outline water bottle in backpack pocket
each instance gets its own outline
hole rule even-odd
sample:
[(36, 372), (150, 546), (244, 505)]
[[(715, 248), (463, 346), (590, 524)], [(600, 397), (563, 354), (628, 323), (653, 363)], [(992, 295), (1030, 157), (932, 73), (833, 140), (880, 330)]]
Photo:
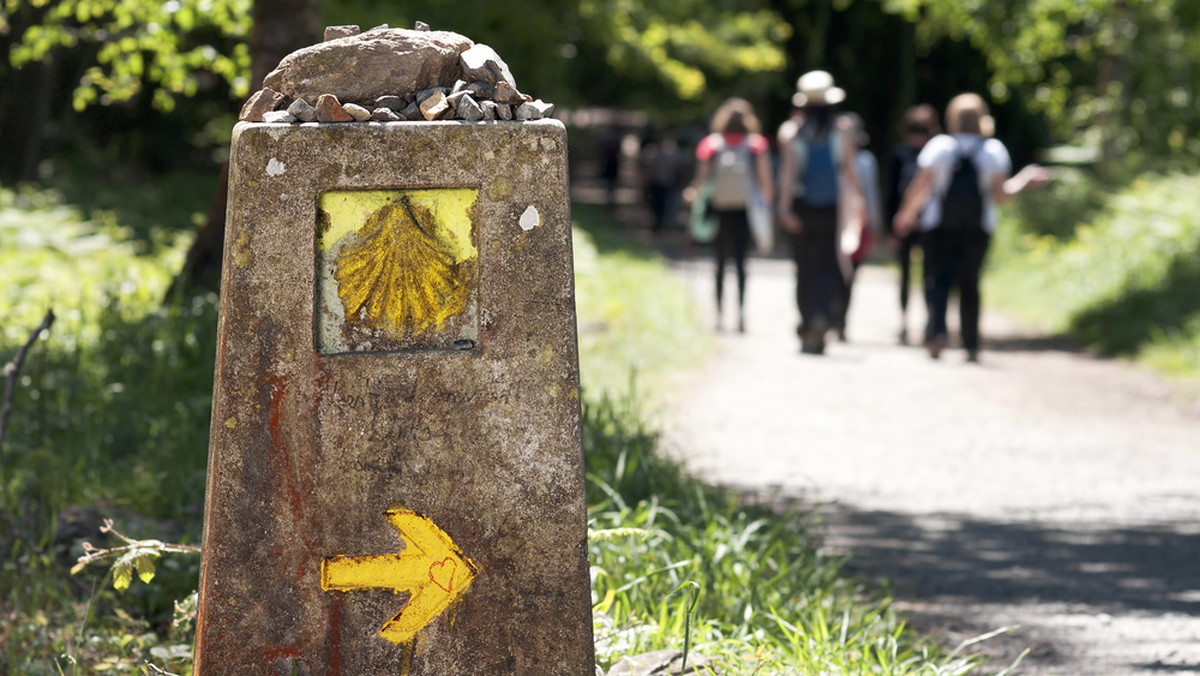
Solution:
[(942, 197), (941, 210), (941, 218), (938, 228), (944, 232), (970, 232), (983, 230), (983, 196), (973, 152), (959, 151), (950, 180)]

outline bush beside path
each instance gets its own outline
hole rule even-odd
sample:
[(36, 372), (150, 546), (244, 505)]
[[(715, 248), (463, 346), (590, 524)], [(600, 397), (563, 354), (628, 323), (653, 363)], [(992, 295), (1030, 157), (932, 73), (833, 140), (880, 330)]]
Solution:
[[(853, 554), (850, 566), (869, 576), (888, 579), (917, 626), (942, 636), (948, 645), (1004, 626), (1020, 627), (978, 645), (979, 652), (996, 657), (984, 672), (997, 672), (1029, 650), (1014, 673), (1071, 675), (1200, 673), (1200, 457), (1200, 398), (1196, 387), (1162, 380), (1125, 362), (1097, 359), (1059, 339), (1037, 336), (985, 309), (983, 363), (970, 365), (953, 349), (935, 363), (920, 348), (898, 346), (895, 275), (887, 268), (867, 267), (860, 271), (846, 344), (833, 343), (824, 357), (801, 356), (795, 333), (793, 264), (785, 260), (760, 258), (751, 261), (746, 334), (722, 333), (720, 354), (677, 389), (668, 404), (667, 445), (706, 480), (820, 507), (828, 548)], [(675, 265), (706, 309), (712, 306), (712, 262), (704, 256)], [(910, 335), (918, 335), (923, 310), (910, 311)], [(735, 321), (727, 306), (726, 328)]]

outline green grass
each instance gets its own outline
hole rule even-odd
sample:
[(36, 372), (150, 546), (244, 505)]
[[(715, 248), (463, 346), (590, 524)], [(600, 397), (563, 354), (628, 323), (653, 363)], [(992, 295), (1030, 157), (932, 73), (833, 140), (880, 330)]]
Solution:
[(575, 271), (582, 382), (593, 397), (627, 395), (632, 389), (643, 404), (648, 404), (670, 384), (670, 375), (696, 363), (715, 348), (712, 332), (700, 329), (700, 312), (693, 302), (683, 281), (669, 270), (654, 251), (634, 241), (612, 223), (605, 207), (577, 204), (573, 206)]
[[(1135, 359), (1168, 374), (1195, 379), (1200, 377), (1200, 240), (1200, 217), (1192, 198), (1200, 188), (1200, 175), (1148, 175), (1115, 192), (1105, 193), (1101, 185), (1082, 179), (1072, 179), (1070, 187), (1009, 209), (997, 240), (985, 287), (989, 301), (1048, 330), (1068, 334), (1103, 354)], [(1046, 233), (1047, 222), (1058, 222), (1054, 233)], [(1026, 221), (1021, 214), (1039, 213), (1039, 217)]]
[[(99, 546), (95, 529), (102, 517), (115, 517), (119, 530), (133, 537), (195, 542), (200, 523), (216, 323), (215, 298), (208, 296), (164, 308), (158, 302), (183, 254), (178, 215), (189, 207), (173, 204), (170, 215), (155, 218), (153, 204), (109, 209), (68, 207), (51, 193), (0, 191), (0, 262), (8, 272), (0, 299), (0, 355), (12, 355), (49, 305), (62, 317), (27, 361), (17, 390), (16, 409), (0, 467), (0, 504), (25, 537), (0, 530), (0, 674), (138, 673), (144, 659), (180, 675), (190, 671), (191, 612), (175, 613), (174, 601), (185, 600), (197, 581), (197, 557), (173, 556), (160, 560), (154, 580), (117, 593), (101, 566), (68, 576), (84, 536)], [(972, 660), (938, 655), (906, 630), (884, 594), (842, 573), (841, 560), (823, 555), (814, 545), (809, 514), (781, 515), (741, 504), (738, 495), (697, 482), (680, 464), (661, 454), (650, 410), (675, 373), (702, 360), (713, 345), (686, 288), (652, 252), (631, 242), (601, 209), (575, 207), (576, 267), (584, 392), (583, 414), (598, 662), (606, 668), (625, 654), (686, 645), (717, 660), (729, 674), (956, 674), (971, 670)], [(190, 207), (194, 215), (206, 208), (207, 190), (197, 190)], [(120, 204), (111, 194), (95, 203)], [(140, 212), (136, 229), (125, 221)]]
[[(153, 220), (152, 209), (144, 211), (138, 231), (126, 223), (128, 213), (66, 206), (56, 192), (0, 190), (0, 320), (0, 354), (6, 362), (51, 307), (59, 319), (30, 353), (17, 384), (13, 414), (0, 463), (0, 505), (22, 536), (0, 527), (0, 590), (0, 673), (94, 673), (103, 669), (127, 672), (167, 640), (175, 602), (195, 587), (198, 564), (183, 557), (164, 562), (154, 585), (139, 585), (123, 596), (111, 591), (100, 569), (71, 578), (66, 572), (81, 551), (77, 540), (83, 532), (94, 542), (101, 516), (116, 517), (130, 534), (186, 540), (197, 538), (202, 500), (216, 323), (215, 297), (202, 296), (181, 305), (161, 307), (159, 303), (187, 243), (173, 219)], [(93, 200), (116, 200), (105, 186), (95, 184)], [(209, 197), (197, 193), (191, 204), (200, 212)], [(186, 210), (188, 202), (177, 194), (171, 210)]]

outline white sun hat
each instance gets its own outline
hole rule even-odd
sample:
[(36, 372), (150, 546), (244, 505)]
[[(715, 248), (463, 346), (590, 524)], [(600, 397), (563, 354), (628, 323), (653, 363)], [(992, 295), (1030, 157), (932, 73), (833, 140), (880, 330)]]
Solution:
[(796, 85), (797, 91), (793, 97), (793, 104), (798, 107), (821, 105), (835, 105), (845, 100), (845, 90), (835, 86), (832, 75), (825, 71), (818, 70), (808, 72), (799, 78)]

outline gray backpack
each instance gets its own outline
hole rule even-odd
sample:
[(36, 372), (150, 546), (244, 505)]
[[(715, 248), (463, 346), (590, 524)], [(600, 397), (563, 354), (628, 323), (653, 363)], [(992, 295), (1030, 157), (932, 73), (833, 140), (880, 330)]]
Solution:
[(747, 141), (734, 145), (727, 144), (723, 136), (717, 135), (717, 149), (712, 158), (711, 165), (713, 189), (710, 199), (711, 206), (716, 209), (737, 209), (746, 205), (752, 187), (754, 164), (752, 151)]

